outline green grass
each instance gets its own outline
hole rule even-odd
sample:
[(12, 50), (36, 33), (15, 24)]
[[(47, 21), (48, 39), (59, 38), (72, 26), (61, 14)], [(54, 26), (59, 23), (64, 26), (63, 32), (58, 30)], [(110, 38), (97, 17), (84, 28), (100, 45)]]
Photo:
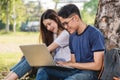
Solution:
[(6, 33), (0, 32), (0, 43), (8, 44), (9, 43), (21, 44), (28, 43), (39, 43), (39, 39), (38, 41), (39, 37), (39, 32), (20, 32), (10, 33), (12, 32)]
[[(30, 44), (35, 44), (37, 43), (38, 45), (39, 41), (39, 32), (14, 32), (16, 33), (11, 32), (7, 33), (3, 31), (0, 31), (0, 80), (3, 79), (4, 76), (6, 76), (6, 75), (9, 71), (11, 67), (13, 67), (17, 62), (18, 64), (18, 62), (21, 58), (22, 57), (22, 53), (19, 47), (19, 45)], [(3, 73), (4, 73), (6, 74), (3, 75)]]
[(5, 53), (1, 53), (0, 56), (0, 71), (9, 71), (9, 69), (19, 61), (22, 55), (23, 54), (17, 53), (8, 53), (10, 54)]
[(19, 50), (19, 45), (30, 44), (34, 44), (39, 43), (39, 32), (17, 32), (13, 33), (13, 32), (6, 33), (2, 31), (0, 33), (0, 72), (2, 69), (3, 71), (5, 67), (6, 68), (7, 65), (8, 67), (12, 65), (17, 62), (20, 58), (22, 54), (20, 48)]

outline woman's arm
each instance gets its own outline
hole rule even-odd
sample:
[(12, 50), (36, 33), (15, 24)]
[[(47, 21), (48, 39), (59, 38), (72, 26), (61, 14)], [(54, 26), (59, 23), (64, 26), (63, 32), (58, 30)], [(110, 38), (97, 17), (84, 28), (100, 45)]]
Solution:
[(59, 36), (54, 40), (54, 42), (49, 45), (48, 48), (48, 49), (50, 52), (54, 50), (59, 47), (61, 47), (68, 46), (69, 42), (69, 33), (65, 30), (64, 30), (59, 34), (61, 35), (57, 35)]
[(55, 50), (55, 49), (59, 47), (60, 46), (56, 43), (54, 42), (52, 43), (47, 47), (50, 52)]

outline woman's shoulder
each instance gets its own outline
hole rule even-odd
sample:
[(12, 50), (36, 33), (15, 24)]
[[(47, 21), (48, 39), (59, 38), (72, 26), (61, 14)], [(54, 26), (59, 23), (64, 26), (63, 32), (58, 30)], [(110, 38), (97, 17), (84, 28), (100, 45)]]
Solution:
[(67, 30), (63, 30), (60, 35), (69, 35), (69, 32)]
[(64, 33), (68, 33), (68, 34), (70, 33), (66, 30), (61, 31)]
[(70, 34), (65, 30), (63, 30), (57, 38), (58, 39), (69, 39)]

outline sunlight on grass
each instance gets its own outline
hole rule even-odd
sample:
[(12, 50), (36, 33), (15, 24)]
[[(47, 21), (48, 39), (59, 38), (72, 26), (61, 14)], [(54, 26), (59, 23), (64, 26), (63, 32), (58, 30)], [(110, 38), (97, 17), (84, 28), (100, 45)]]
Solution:
[(10, 68), (14, 65), (21, 59), (22, 53), (8, 53), (10, 54), (6, 53), (1, 53), (0, 56), (0, 71), (9, 71)]
[(10, 43), (18, 44), (21, 43), (19, 44), (30, 43), (39, 43), (39, 32), (34, 32), (36, 33), (30, 32), (17, 32), (15, 33), (11, 33), (7, 34), (9, 33), (3, 34), (1, 32), (0, 37), (0, 42), (5, 44)]
[[(39, 32), (18, 32), (12, 33), (14, 32), (5, 33), (4, 31), (0, 31), (0, 80), (4, 78), (13, 66), (18, 63), (22, 56), (23, 55), (19, 47), (20, 45), (33, 44), (39, 44)], [(30, 80), (34, 80), (33, 78)]]
[(20, 59), (20, 58), (22, 55), (22, 53), (19, 47), (19, 45), (30, 44), (35, 44), (37, 43), (38, 45), (39, 41), (39, 32), (17, 32), (13, 33), (13, 32), (6, 33), (2, 31), (0, 33), (0, 71), (6, 71), (6, 70), (8, 71), (10, 67), (17, 63)]

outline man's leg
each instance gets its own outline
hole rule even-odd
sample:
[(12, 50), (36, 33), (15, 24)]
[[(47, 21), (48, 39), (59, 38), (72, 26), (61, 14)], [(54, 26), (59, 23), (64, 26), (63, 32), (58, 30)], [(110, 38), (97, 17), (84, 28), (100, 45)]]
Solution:
[(43, 70), (43, 68), (39, 70), (37, 74), (36, 80), (49, 80), (49, 76), (57, 77), (58, 78), (64, 80), (62, 79), (67, 80), (97, 80), (97, 77), (96, 72), (86, 70), (82, 71), (77, 69), (65, 70), (56, 69), (50, 68), (44, 68)]
[(43, 69), (45, 68), (39, 68), (36, 76), (36, 80), (48, 80), (48, 76), (45, 70)]
[(73, 74), (75, 75), (70, 76), (63, 80), (97, 80), (96, 72), (90, 71), (86, 71), (88, 70), (84, 71), (81, 71), (78, 73)]
[(80, 71), (77, 69), (71, 69), (67, 70), (59, 68), (55, 69), (56, 68), (45, 68), (45, 70), (49, 76), (52, 76), (60, 79), (64, 79), (69, 76), (71, 76), (76, 73)]

